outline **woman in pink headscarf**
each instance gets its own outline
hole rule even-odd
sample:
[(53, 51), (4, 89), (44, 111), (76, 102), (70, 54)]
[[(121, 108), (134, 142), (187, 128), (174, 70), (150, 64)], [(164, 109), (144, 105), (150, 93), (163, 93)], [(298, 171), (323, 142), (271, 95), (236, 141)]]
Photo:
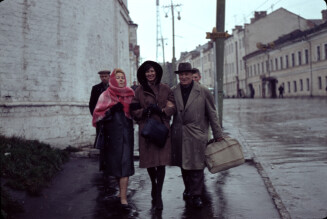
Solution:
[(104, 135), (105, 140), (101, 150), (100, 151), (100, 162), (103, 163), (99, 165), (106, 175), (116, 177), (119, 184), (119, 195), (121, 203), (121, 207), (125, 210), (129, 210), (131, 208), (127, 200), (127, 189), (129, 176), (134, 175), (134, 168), (133, 155), (134, 145), (133, 122), (130, 115), (129, 106), (134, 96), (134, 91), (130, 88), (126, 86), (126, 79), (124, 71), (117, 68), (112, 73), (110, 76), (108, 89), (101, 94), (98, 101), (93, 114), (93, 118), (92, 122), (94, 127), (98, 126), (101, 130), (100, 133)]

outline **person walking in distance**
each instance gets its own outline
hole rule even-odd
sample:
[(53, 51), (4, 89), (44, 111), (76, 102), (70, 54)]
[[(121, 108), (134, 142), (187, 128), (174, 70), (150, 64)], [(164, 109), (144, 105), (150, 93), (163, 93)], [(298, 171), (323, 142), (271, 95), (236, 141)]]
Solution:
[(135, 91), (138, 86), (136, 82), (137, 81), (133, 81), (133, 85), (130, 87)]
[(217, 112), (214, 103), (214, 98), (209, 89), (202, 85), (193, 81), (192, 75), (196, 71), (192, 68), (190, 63), (180, 63), (178, 67), (178, 71), (175, 71), (179, 78), (179, 83), (173, 90), (176, 103), (176, 112), (173, 117), (173, 122), (171, 127), (172, 153), (172, 165), (180, 167), (185, 188), (183, 195), (183, 199), (186, 201), (187, 205), (196, 208), (200, 208), (203, 206), (202, 197), (202, 192), (204, 185), (204, 179), (205, 157), (204, 153), (208, 139), (208, 134), (209, 124), (210, 124), (215, 141), (219, 141), (223, 139), (222, 132), (218, 119)]
[(146, 61), (138, 68), (137, 75), (138, 81), (140, 85), (136, 88), (135, 95), (131, 104), (131, 114), (139, 126), (139, 144), (140, 168), (146, 168), (150, 178), (152, 186), (151, 194), (153, 207), (158, 211), (163, 210), (162, 191), (165, 175), (165, 166), (171, 164), (171, 149), (170, 134), (168, 137), (163, 147), (161, 147), (155, 143), (145, 138), (140, 134), (147, 121), (148, 117), (164, 123), (167, 128), (170, 128), (170, 121), (171, 117), (175, 112), (175, 102), (172, 90), (166, 85), (161, 83), (161, 80), (163, 72), (162, 67), (157, 63), (153, 61)]
[(278, 89), (279, 91), (279, 98), (283, 98), (284, 88), (283, 84), (281, 85), (280, 85)]

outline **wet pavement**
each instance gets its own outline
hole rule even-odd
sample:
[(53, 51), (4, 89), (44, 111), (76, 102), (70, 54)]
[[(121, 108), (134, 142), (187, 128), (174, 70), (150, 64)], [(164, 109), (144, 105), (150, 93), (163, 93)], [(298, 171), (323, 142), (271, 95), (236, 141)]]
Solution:
[(152, 210), (150, 194), (151, 183), (145, 169), (138, 168), (138, 160), (135, 161), (136, 173), (130, 179), (128, 194), (129, 203), (133, 206), (133, 211), (128, 213), (120, 211), (119, 202), (115, 197), (117, 193), (117, 185), (116, 180), (105, 178), (98, 170), (97, 157), (87, 158), (73, 158), (64, 167), (63, 171), (56, 176), (49, 188), (44, 189), (42, 197), (34, 198), (26, 196), (20, 197), (20, 201), (24, 203), (25, 213), (16, 216), (17, 218), (111, 218), (228, 218), (323, 218), (327, 216), (326, 204), (327, 198), (326, 184), (327, 174), (327, 120), (326, 115), (327, 99), (226, 99), (224, 103), (224, 131), (239, 140), (244, 148), (245, 156), (248, 162), (238, 167), (216, 174), (211, 174), (206, 169), (205, 176), (204, 208), (195, 210), (186, 206), (182, 198), (183, 186), (180, 170), (176, 167), (167, 167), (163, 193), (164, 208), (162, 212), (156, 212)]
[(38, 218), (42, 219), (47, 218), (132, 218), (192, 218), (196, 219), (217, 218), (279, 218), (279, 215), (255, 167), (248, 163), (220, 174), (212, 174), (206, 171), (204, 198), (204, 208), (198, 210), (186, 207), (185, 203), (182, 198), (182, 193), (184, 189), (179, 167), (167, 167), (166, 172), (166, 178), (163, 190), (163, 196), (164, 208), (162, 212), (157, 212), (152, 209), (150, 195), (151, 183), (145, 169), (140, 169), (137, 167), (138, 161), (135, 161), (136, 169), (136, 174), (130, 178), (128, 193), (128, 198), (129, 202), (133, 207), (133, 211), (126, 213), (120, 210), (119, 202), (115, 197), (117, 194), (117, 184), (116, 180), (109, 178), (104, 178), (102, 174), (98, 172), (98, 166), (97, 159), (93, 158), (72, 158), (71, 161), (64, 166), (64, 170), (55, 178), (51, 186), (43, 191), (43, 196), (37, 198), (25, 197), (25, 213), (18, 216), (17, 218)]
[(232, 135), (241, 141), (243, 146), (252, 153), (253, 159), (262, 166), (264, 175), (268, 177), (272, 186), (282, 202), (291, 218), (325, 218), (327, 215), (327, 181), (327, 99), (314, 99), (307, 98), (303, 99), (233, 99), (224, 101), (224, 126), (225, 130), (230, 131)]

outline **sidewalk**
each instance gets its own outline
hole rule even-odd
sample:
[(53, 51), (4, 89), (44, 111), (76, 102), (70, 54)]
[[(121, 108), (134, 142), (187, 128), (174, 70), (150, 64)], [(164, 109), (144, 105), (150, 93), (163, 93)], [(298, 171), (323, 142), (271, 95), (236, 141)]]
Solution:
[[(129, 203), (133, 206), (134, 210), (131, 215), (123, 214), (119, 209), (119, 202), (113, 198), (117, 191), (116, 181), (105, 182), (98, 170), (97, 150), (91, 149), (75, 154), (77, 157), (73, 158), (64, 166), (64, 170), (54, 179), (52, 184), (49, 188), (45, 189), (42, 197), (36, 198), (21, 196), (20, 199), (27, 211), (16, 218), (120, 218), (221, 218), (326, 218), (325, 202), (326, 198), (325, 182), (326, 170), (326, 125), (325, 108), (327, 101), (323, 102), (313, 99), (301, 100), (285, 99), (272, 101), (266, 100), (228, 100), (225, 105), (226, 113), (224, 119), (224, 132), (239, 140), (242, 145), (247, 162), (241, 166), (216, 174), (210, 174), (206, 169), (205, 176), (204, 208), (200, 210), (188, 209), (182, 199), (183, 184), (179, 168), (175, 167), (167, 167), (163, 195), (164, 209), (161, 215), (154, 215), (151, 209), (150, 193), (151, 185), (149, 178), (145, 169), (138, 168), (138, 160), (135, 161), (135, 174), (130, 178), (128, 194)], [(301, 105), (302, 110), (294, 111), (296, 105)], [(138, 156), (137, 147), (135, 155)]]
[(25, 213), (16, 217), (21, 219), (40, 218), (70, 218), (143, 218), (192, 218), (196, 219), (219, 218), (281, 218), (267, 190), (263, 181), (253, 163), (251, 155), (248, 151), (244, 150), (247, 162), (241, 166), (216, 174), (212, 174), (205, 170), (205, 187), (204, 198), (205, 208), (198, 210), (191, 209), (185, 206), (185, 203), (182, 198), (182, 193), (184, 189), (179, 167), (167, 167), (163, 195), (164, 209), (161, 214), (154, 217), (151, 207), (150, 195), (151, 185), (149, 178), (145, 169), (138, 168), (138, 160), (135, 161), (136, 173), (130, 179), (128, 195), (129, 203), (134, 207), (134, 211), (127, 215), (120, 211), (118, 201), (113, 198), (117, 191), (116, 181), (112, 181), (106, 182), (98, 170), (97, 151), (92, 149), (75, 154), (68, 163), (64, 165), (64, 169), (53, 181), (49, 188), (44, 189), (42, 197), (33, 198), (25, 196), (20, 201), (24, 203)]

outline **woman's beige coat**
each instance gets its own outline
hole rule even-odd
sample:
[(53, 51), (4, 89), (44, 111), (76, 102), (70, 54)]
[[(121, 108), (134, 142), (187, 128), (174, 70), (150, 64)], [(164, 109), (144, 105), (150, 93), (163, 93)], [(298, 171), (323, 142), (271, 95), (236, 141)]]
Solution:
[(205, 168), (205, 158), (204, 153), (208, 139), (208, 129), (210, 124), (212, 129), (213, 135), (215, 139), (222, 137), (222, 131), (219, 124), (217, 113), (214, 103), (214, 97), (207, 88), (194, 81), (193, 87), (191, 91), (187, 102), (185, 108), (183, 102), (180, 84), (179, 84), (173, 89), (176, 106), (176, 111), (171, 128), (172, 140), (172, 160), (173, 164), (187, 170), (197, 170)]

